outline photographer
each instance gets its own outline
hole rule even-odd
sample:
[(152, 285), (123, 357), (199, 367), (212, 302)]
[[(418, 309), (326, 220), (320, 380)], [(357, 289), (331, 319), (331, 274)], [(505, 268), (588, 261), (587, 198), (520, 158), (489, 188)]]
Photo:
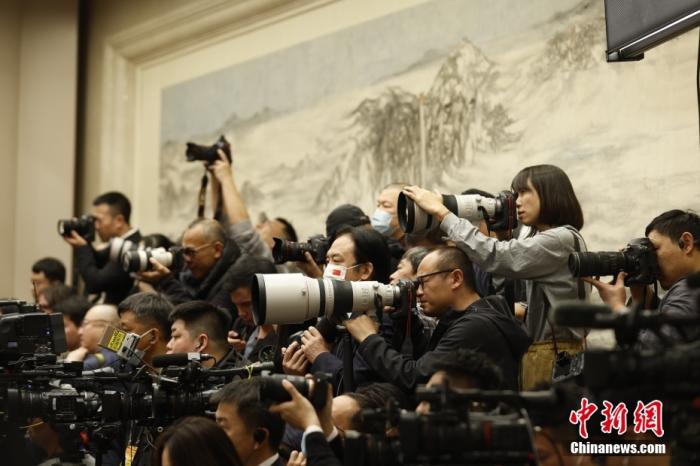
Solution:
[(236, 243), (227, 237), (223, 228), (216, 220), (206, 219), (198, 219), (189, 225), (185, 231), (182, 240), (182, 253), (184, 257), (185, 267), (176, 277), (173, 272), (153, 258), (151, 260), (155, 270), (141, 273), (141, 277), (148, 282), (153, 283), (156, 290), (162, 293), (175, 305), (195, 300), (202, 300), (233, 313), (234, 309), (228, 293), (223, 289), (223, 277), (228, 270), (239, 258), (241, 253)]
[(284, 462), (280, 458), (278, 451), (284, 430), (285, 424), (280, 416), (269, 411), (265, 401), (260, 399), (261, 382), (258, 378), (237, 380), (225, 386), (212, 397), (212, 402), (217, 404), (216, 415), (216, 422), (222, 428), (233, 444), (236, 452), (243, 466), (283, 466)]
[[(335, 240), (327, 252), (327, 264), (324, 271), (324, 278), (352, 281), (374, 280), (384, 283), (388, 283), (390, 262), (388, 248), (382, 236), (374, 230), (361, 227), (339, 229)], [(345, 350), (342, 343), (342, 336), (328, 319), (321, 319), (317, 325), (306, 330), (302, 336), (300, 347), (294, 342), (283, 352), (283, 366), (287, 373), (303, 374), (308, 366), (311, 373), (321, 372), (333, 374), (333, 386), (339, 389), (343, 370), (343, 357)], [(378, 374), (370, 369), (356, 351), (353, 357), (353, 372), (355, 385), (359, 385), (379, 380)], [(303, 351), (303, 356), (297, 352)]]
[(73, 295), (57, 303), (53, 311), (62, 314), (67, 348), (69, 352), (80, 348), (80, 335), (79, 331), (87, 312), (91, 307), (89, 301), (83, 296), (77, 295)]
[(245, 254), (241, 257), (227, 273), (224, 278), (224, 289), (229, 293), (231, 300), (237, 309), (238, 315), (233, 324), (233, 328), (228, 335), (228, 341), (231, 346), (242, 355), (244, 359), (250, 362), (265, 360), (266, 354), (272, 357), (277, 341), (277, 334), (273, 325), (269, 324), (256, 326), (253, 319), (252, 309), (251, 286), (256, 273), (271, 274), (277, 272), (274, 263), (266, 259)]
[[(120, 263), (110, 261), (108, 257), (98, 255), (86, 238), (81, 237), (76, 231), (71, 231), (70, 236), (64, 236), (64, 240), (74, 248), (75, 254), (75, 265), (85, 284), (86, 293), (104, 293), (104, 303), (116, 305), (128, 295), (133, 285), (133, 280), (128, 272), (124, 271)], [(141, 238), (139, 231), (129, 225), (131, 206), (126, 196), (118, 192), (109, 192), (94, 198), (93, 207), (94, 227), (101, 241), (106, 243), (115, 238), (121, 238), (137, 243)]]
[[(699, 304), (700, 288), (691, 288), (688, 283), (688, 278), (691, 274), (700, 272), (700, 217), (695, 213), (679, 210), (670, 210), (654, 218), (645, 229), (645, 235), (653, 244), (659, 269), (658, 281), (667, 292), (658, 304), (659, 312), (666, 315), (675, 316), (697, 317), (700, 313)], [(626, 298), (624, 283), (625, 273), (621, 272), (613, 284), (604, 283), (599, 280), (590, 278), (584, 279), (598, 289), (601, 299), (615, 311), (624, 311)], [(695, 326), (679, 329), (669, 326), (662, 326), (661, 333), (672, 342), (695, 341), (700, 338), (700, 327)], [(632, 287), (631, 293), (634, 301), (642, 305), (646, 309), (658, 307), (652, 304), (653, 293), (645, 286), (637, 285)], [(643, 348), (658, 349), (663, 347), (657, 336), (648, 330), (642, 330), (639, 336), (639, 343)]]
[(142, 336), (136, 349), (143, 352), (142, 361), (150, 366), (154, 356), (167, 353), (167, 345), (170, 339), (170, 329), (169, 316), (173, 307), (166, 299), (155, 293), (142, 292), (130, 296), (120, 303), (118, 309), (121, 330)]
[(214, 361), (203, 361), (202, 366), (223, 368), (233, 365), (235, 351), (229, 347), (227, 340), (227, 331), (230, 327), (231, 321), (230, 315), (225, 311), (204, 301), (193, 301), (178, 305), (172, 311), (169, 318), (171, 325), (171, 337), (166, 347), (169, 353), (188, 353), (195, 352), (208, 354), (214, 357)]
[(551, 322), (550, 309), (562, 300), (587, 298), (590, 289), (583, 282), (573, 277), (568, 267), (568, 259), (571, 252), (587, 250), (579, 231), (583, 226), (583, 213), (568, 176), (560, 168), (550, 165), (539, 165), (525, 168), (514, 177), (511, 187), (517, 195), (516, 206), (520, 221), (532, 229), (527, 238), (502, 241), (483, 235), (470, 221), (459, 218), (444, 207), (441, 195), (416, 187), (406, 187), (403, 192), (429, 214), (434, 215), (439, 222), (441, 228), (482, 270), (508, 278), (524, 279), (526, 285), (527, 307), (524, 320), (530, 335), (535, 340), (523, 362), (522, 389), (530, 389), (540, 381), (551, 381), (555, 359), (563, 352), (574, 354), (582, 351), (584, 336), (569, 328), (556, 326)]
[(426, 353), (415, 360), (391, 348), (377, 332), (374, 322), (365, 315), (346, 321), (345, 327), (359, 343), (358, 352), (374, 371), (389, 381), (408, 391), (435, 372), (436, 365), (443, 357), (459, 348), (468, 348), (484, 353), (501, 368), (504, 375), (504, 388), (516, 389), (520, 359), (529, 345), (531, 340), (513, 317), (503, 297), (493, 296), (481, 299), (474, 289), (474, 277), (472, 264), (464, 253), (456, 247), (442, 247), (431, 252), (420, 263), (417, 276), (418, 287), (417, 296), (426, 315), (437, 318), (438, 324), (428, 343)]
[(399, 261), (405, 250), (405, 234), (399, 225), (398, 212), (397, 208), (399, 195), (404, 186), (409, 183), (393, 182), (384, 187), (377, 197), (376, 204), (376, 208), (371, 218), (372, 227), (377, 231), (387, 237), (392, 257), (395, 261)]
[[(289, 394), (292, 400), (274, 405), (269, 408), (270, 412), (278, 414), (286, 422), (293, 427), (303, 432), (301, 444), (302, 456), (301, 464), (323, 466), (338, 466), (342, 464), (335, 455), (328, 442), (335, 438), (337, 434), (330, 421), (331, 402), (332, 398), (331, 389), (329, 384), (326, 405), (317, 413), (310, 401), (299, 393), (290, 381), (284, 380), (281, 384)], [(296, 459), (295, 451), (289, 459)]]
[(224, 209), (229, 223), (229, 233), (234, 241), (240, 246), (241, 250), (251, 255), (272, 260), (272, 248), (274, 244), (273, 238), (276, 237), (296, 242), (297, 236), (293, 226), (284, 218), (266, 219), (253, 228), (247, 208), (235, 183), (234, 175), (232, 167), (223, 151), (219, 149), (218, 153), (219, 159), (207, 167), (214, 176), (212, 185), (213, 205), (217, 205), (219, 190), (216, 186), (220, 186)]

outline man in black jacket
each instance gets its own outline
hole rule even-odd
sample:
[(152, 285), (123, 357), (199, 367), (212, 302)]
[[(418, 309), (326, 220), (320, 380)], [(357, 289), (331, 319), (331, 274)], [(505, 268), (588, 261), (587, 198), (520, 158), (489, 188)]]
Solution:
[[(93, 248), (85, 238), (72, 231), (70, 236), (64, 236), (64, 240), (74, 248), (76, 265), (88, 293), (104, 293), (104, 303), (117, 305), (128, 295), (133, 286), (133, 279), (122, 267), (120, 261), (111, 261), (106, 250), (101, 253)], [(94, 198), (92, 214), (95, 230), (101, 241), (106, 243), (116, 238), (121, 238), (137, 244), (142, 238), (138, 230), (129, 226), (131, 206), (127, 197), (120, 192), (108, 192)]]
[(514, 318), (504, 298), (500, 296), (492, 296), (481, 299), (474, 289), (474, 277), (472, 264), (464, 253), (456, 247), (442, 247), (431, 252), (422, 260), (418, 268), (418, 289), (417, 294), (426, 315), (438, 318), (438, 324), (427, 345), (427, 352), (415, 361), (390, 347), (376, 331), (374, 322), (365, 315), (345, 322), (346, 328), (360, 344), (357, 350), (375, 372), (406, 390), (412, 390), (416, 384), (424, 382), (435, 371), (437, 363), (446, 355), (460, 348), (467, 348), (486, 354), (502, 371), (504, 378), (503, 388), (517, 389), (519, 362), (531, 341), (527, 334)]
[(182, 243), (185, 267), (177, 276), (167, 268), (152, 258), (151, 262), (154, 266), (154, 270), (140, 273), (143, 279), (154, 284), (156, 290), (162, 293), (175, 305), (194, 300), (202, 300), (228, 311), (233, 317), (235, 309), (228, 293), (223, 286), (223, 277), (228, 270), (239, 258), (241, 253), (236, 243), (227, 237), (223, 228), (216, 220), (208, 219), (198, 219), (190, 225), (184, 233)]

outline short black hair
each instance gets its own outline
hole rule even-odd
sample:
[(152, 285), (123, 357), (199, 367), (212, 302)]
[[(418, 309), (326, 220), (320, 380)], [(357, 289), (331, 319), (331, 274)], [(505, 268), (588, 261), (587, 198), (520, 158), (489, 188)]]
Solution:
[(420, 263), (423, 259), (430, 251), (428, 248), (420, 246), (416, 246), (406, 250), (401, 259), (406, 260), (411, 264), (412, 270), (414, 274), (417, 272), (418, 267)]
[(119, 215), (121, 214), (127, 224), (130, 222), (131, 204), (128, 198), (122, 193), (115, 191), (111, 191), (97, 196), (93, 201), (93, 206), (104, 204), (108, 205), (113, 216)]
[(278, 273), (274, 263), (267, 259), (247, 254), (244, 254), (231, 266), (222, 279), (225, 292), (230, 293), (242, 287), (251, 287), (255, 274), (259, 273), (264, 274), (269, 274)]
[(55, 311), (55, 306), (63, 301), (76, 294), (76, 290), (62, 283), (56, 283), (51, 285), (45, 289), (40, 293), (44, 298), (49, 308)]
[(65, 284), (66, 272), (64, 264), (58, 259), (50, 257), (46, 257), (39, 260), (32, 265), (32, 273), (43, 273), (46, 278), (52, 281), (57, 281)]
[(389, 403), (396, 403), (400, 409), (410, 409), (408, 396), (396, 385), (389, 383), (371, 383), (359, 387), (353, 392), (342, 393), (356, 401), (360, 409), (350, 420), (351, 429), (358, 430), (362, 427), (362, 411), (366, 409), (385, 409)]
[(335, 238), (345, 235), (350, 235), (354, 243), (354, 252), (356, 264), (369, 263), (373, 264), (373, 273), (371, 279), (384, 283), (389, 283), (391, 270), (391, 254), (385, 237), (380, 233), (373, 229), (358, 227), (344, 227), (339, 230)]
[(213, 420), (203, 417), (192, 417), (180, 418), (158, 437), (153, 453), (152, 463), (156, 466), (162, 466), (163, 451), (167, 449), (173, 466), (200, 464), (227, 466), (241, 466), (242, 464), (230, 439), (226, 434)]
[(170, 339), (171, 329), (169, 319), (170, 314), (173, 309), (172, 304), (164, 297), (156, 293), (148, 292), (141, 292), (129, 296), (119, 303), (118, 308), (118, 313), (121, 318), (122, 313), (128, 311), (133, 312), (137, 319), (142, 322), (146, 322), (156, 324), (161, 331), (166, 341)]
[(198, 300), (180, 304), (174, 307), (169, 317), (169, 321), (173, 323), (177, 320), (183, 320), (189, 332), (202, 333), (206, 334), (212, 342), (219, 346), (223, 347), (228, 345), (227, 338), (227, 334), (231, 324), (231, 317), (229, 313), (205, 301)]
[(553, 165), (537, 165), (524, 168), (513, 179), (511, 187), (515, 193), (526, 191), (528, 187), (528, 181), (530, 181), (538, 195), (540, 203), (540, 211), (537, 221), (543, 224), (554, 226), (570, 225), (579, 230), (583, 229), (584, 219), (581, 207), (569, 178), (561, 168)]
[(239, 416), (242, 418), (249, 432), (253, 432), (257, 429), (264, 428), (269, 431), (269, 444), (273, 450), (277, 450), (281, 442), (285, 428), (285, 424), (279, 414), (272, 413), (268, 410), (270, 403), (260, 397), (263, 382), (258, 378), (251, 379), (240, 379), (226, 385), (212, 396), (211, 401), (217, 404), (222, 403), (235, 405)]
[(438, 263), (437, 268), (440, 270), (451, 270), (458, 269), (462, 271), (464, 278), (465, 286), (471, 289), (475, 289), (475, 277), (473, 265), (471, 261), (466, 254), (462, 250), (455, 246), (441, 246), (429, 252), (438, 254)]
[(679, 241), (683, 232), (688, 232), (692, 234), (696, 245), (700, 244), (700, 217), (694, 212), (675, 209), (663, 213), (653, 219), (645, 229), (645, 236), (649, 235), (651, 231), (656, 231), (661, 234), (668, 237), (675, 242)]
[(494, 390), (500, 388), (502, 383), (503, 378), (501, 370), (492, 362), (486, 354), (465, 348), (460, 348), (452, 352), (446, 353), (433, 364), (434, 373), (441, 370), (444, 371), (450, 376), (466, 376), (476, 384), (478, 389), (487, 390)]
[(87, 312), (92, 306), (89, 300), (85, 297), (81, 295), (73, 295), (57, 303), (53, 309), (55, 313), (60, 313), (69, 318), (76, 326), (80, 326)]
[(326, 219), (326, 236), (331, 242), (340, 234), (339, 231), (346, 227), (357, 227), (365, 225), (371, 225), (370, 218), (357, 206), (350, 204), (344, 204), (337, 207), (330, 212)]
[(276, 217), (275, 220), (283, 224), (283, 229), (287, 237), (286, 240), (294, 242), (298, 242), (298, 237), (296, 232), (292, 224), (286, 219), (282, 217)]

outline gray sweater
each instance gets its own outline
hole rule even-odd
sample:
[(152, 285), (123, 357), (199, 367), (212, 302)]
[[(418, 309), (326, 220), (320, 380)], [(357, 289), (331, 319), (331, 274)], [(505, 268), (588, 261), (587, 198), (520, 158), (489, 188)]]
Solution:
[[(471, 260), (485, 271), (509, 278), (521, 279), (525, 281), (528, 306), (525, 322), (533, 341), (550, 340), (552, 335), (551, 327), (547, 320), (549, 310), (563, 300), (579, 299), (579, 282), (570, 272), (568, 266), (569, 255), (575, 251), (574, 235), (578, 236), (580, 251), (586, 251), (585, 242), (577, 230), (569, 226), (555, 227), (523, 239), (501, 241), (484, 235), (470, 222), (451, 213), (442, 220), (441, 227), (451, 241), (455, 241)], [(550, 314), (549, 319), (556, 330), (556, 339), (581, 339), (582, 334), (571, 329), (554, 325)], [(586, 300), (590, 294), (590, 285), (585, 284)]]

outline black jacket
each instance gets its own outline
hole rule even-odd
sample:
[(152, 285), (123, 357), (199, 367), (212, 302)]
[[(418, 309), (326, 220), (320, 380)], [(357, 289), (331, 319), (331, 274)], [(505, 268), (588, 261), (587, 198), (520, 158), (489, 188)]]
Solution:
[(503, 388), (517, 390), (520, 359), (532, 341), (524, 329), (512, 315), (504, 298), (500, 296), (491, 296), (477, 301), (463, 311), (450, 310), (440, 320), (427, 345), (427, 352), (416, 360), (403, 355), (394, 349), (379, 335), (373, 335), (365, 339), (360, 345), (358, 351), (371, 368), (387, 381), (395, 384), (405, 390), (412, 390), (417, 384), (426, 382), (435, 370), (435, 365), (441, 357), (459, 348), (467, 348), (484, 353), (501, 369), (504, 377)]
[(322, 433), (320, 432), (312, 432), (307, 435), (305, 442), (306, 451), (305, 452), (308, 466), (340, 466), (343, 464), (335, 455), (333, 450)]
[[(134, 281), (128, 272), (124, 271), (120, 261), (116, 262), (110, 261), (107, 254), (98, 254), (89, 243), (88, 245), (75, 248), (75, 264), (85, 284), (86, 293), (105, 293), (105, 303), (117, 305), (128, 296), (133, 286)], [(124, 239), (137, 243), (141, 240), (141, 233), (137, 230)]]
[(156, 289), (161, 292), (175, 305), (195, 300), (203, 300), (218, 307), (228, 310), (232, 316), (236, 316), (235, 308), (228, 293), (223, 289), (223, 278), (225, 274), (241, 256), (241, 252), (235, 242), (228, 240), (223, 250), (222, 255), (209, 272), (202, 280), (198, 280), (193, 277), (190, 270), (186, 269), (179, 273), (177, 279), (173, 276), (167, 277), (157, 284)]

